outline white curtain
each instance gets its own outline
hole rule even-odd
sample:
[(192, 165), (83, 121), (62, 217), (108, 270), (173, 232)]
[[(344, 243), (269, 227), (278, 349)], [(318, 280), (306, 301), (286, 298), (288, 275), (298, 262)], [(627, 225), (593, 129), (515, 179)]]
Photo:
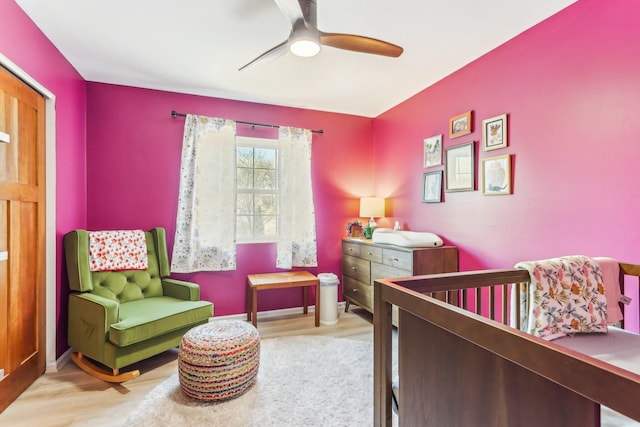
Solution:
[(312, 135), (310, 130), (285, 127), (279, 127), (279, 199), (277, 255), (276, 265), (278, 268), (289, 269), (294, 266), (311, 267), (317, 267), (316, 229), (311, 176), (311, 155)]
[(236, 269), (235, 225), (236, 174), (236, 125), (234, 121), (216, 118), (211, 118), (189, 114), (186, 118), (183, 139), (178, 209), (176, 221), (176, 229), (171, 268), (171, 272), (220, 271)]

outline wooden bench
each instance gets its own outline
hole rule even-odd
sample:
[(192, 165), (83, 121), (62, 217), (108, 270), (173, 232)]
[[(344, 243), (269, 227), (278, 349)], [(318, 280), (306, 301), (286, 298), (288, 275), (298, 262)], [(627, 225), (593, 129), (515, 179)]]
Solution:
[(253, 326), (257, 326), (257, 294), (259, 290), (288, 288), (293, 287), (303, 287), (303, 313), (308, 314), (308, 286), (315, 286), (316, 290), (315, 295), (315, 326), (319, 327), (320, 307), (320, 281), (316, 276), (306, 271), (294, 271), (290, 272), (284, 272), (247, 275), (247, 321), (252, 321)]

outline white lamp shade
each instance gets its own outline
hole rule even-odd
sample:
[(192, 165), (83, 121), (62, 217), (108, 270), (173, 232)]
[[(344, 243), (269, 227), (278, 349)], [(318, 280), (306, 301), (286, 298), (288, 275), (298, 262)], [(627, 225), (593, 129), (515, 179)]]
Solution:
[(360, 217), (385, 217), (385, 199), (378, 197), (364, 197), (360, 199)]

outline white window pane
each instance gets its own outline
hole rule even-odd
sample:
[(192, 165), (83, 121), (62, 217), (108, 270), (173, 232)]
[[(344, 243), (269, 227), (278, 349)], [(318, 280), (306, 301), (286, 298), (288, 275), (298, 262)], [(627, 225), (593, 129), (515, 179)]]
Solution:
[(255, 226), (254, 231), (256, 237), (276, 237), (277, 225), (276, 217), (273, 215), (264, 215), (260, 216), (255, 216), (254, 221)]
[(253, 168), (253, 152), (254, 152), (252, 147), (236, 147), (236, 161), (238, 167), (246, 167)]
[(258, 190), (277, 190), (277, 175), (275, 170), (255, 169), (255, 179), (254, 188)]
[[(272, 143), (265, 144), (265, 140), (243, 137), (241, 146), (237, 146), (236, 157), (236, 236), (239, 240), (256, 241), (273, 240), (277, 235), (277, 225), (278, 199), (276, 194), (278, 187), (278, 151)], [(250, 145), (254, 139), (256, 146)]]
[(237, 215), (253, 215), (253, 193), (238, 193), (237, 196), (236, 208), (237, 210)]
[(254, 170), (251, 168), (237, 168), (237, 189), (254, 189), (253, 183), (254, 179), (253, 180)]
[(236, 236), (239, 238), (253, 237), (253, 224), (252, 217), (247, 215), (242, 216), (237, 216), (236, 227)]
[(254, 211), (256, 217), (263, 215), (275, 215), (277, 212), (276, 200), (276, 196), (272, 194), (255, 194), (255, 204)]
[(255, 148), (254, 150), (255, 162), (255, 166), (253, 166), (257, 168), (270, 169), (276, 169), (276, 149), (260, 148)]

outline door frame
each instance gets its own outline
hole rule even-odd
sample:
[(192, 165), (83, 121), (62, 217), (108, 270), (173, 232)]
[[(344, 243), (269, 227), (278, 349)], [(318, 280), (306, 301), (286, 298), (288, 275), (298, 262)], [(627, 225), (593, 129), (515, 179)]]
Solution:
[(55, 106), (56, 98), (54, 94), (7, 57), (0, 53), (0, 65), (37, 91), (45, 100), (45, 112), (46, 116), (45, 133), (46, 180), (45, 199), (46, 206), (45, 231), (45, 253), (46, 261), (45, 270), (46, 282), (45, 286), (46, 324), (45, 330), (46, 338), (46, 347), (45, 354), (46, 372), (58, 371), (58, 365), (56, 357), (56, 258), (56, 131), (56, 115)]

